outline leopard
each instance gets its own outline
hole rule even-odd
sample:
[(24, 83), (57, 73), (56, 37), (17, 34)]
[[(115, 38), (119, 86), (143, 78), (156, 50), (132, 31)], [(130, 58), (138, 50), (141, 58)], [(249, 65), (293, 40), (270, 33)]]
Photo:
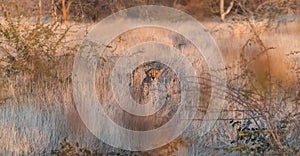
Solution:
[(146, 79), (147, 77), (151, 79), (151, 82), (157, 82), (159, 79), (164, 70), (164, 68), (160, 69), (152, 68), (150, 69), (146, 71), (145, 70), (146, 75)]
[(145, 71), (146, 77), (143, 79), (142, 84), (142, 90), (141, 88), (142, 94), (142, 98), (144, 102), (148, 100), (146, 99), (149, 99), (149, 92), (150, 94), (149, 90), (151, 90), (148, 88), (157, 88), (157, 84), (161, 76), (165, 69), (164, 68), (160, 69), (155, 68), (151, 68), (151, 69)]

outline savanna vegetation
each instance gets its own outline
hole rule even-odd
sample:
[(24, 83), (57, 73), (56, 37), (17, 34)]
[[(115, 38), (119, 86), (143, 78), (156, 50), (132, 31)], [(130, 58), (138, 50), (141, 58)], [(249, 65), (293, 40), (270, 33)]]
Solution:
[[(60, 155), (177, 155), (184, 149), (188, 149), (189, 155), (219, 155), (224, 154), (267, 155), (300, 155), (300, 120), (299, 89), (300, 81), (299, 77), (300, 29), (300, 3), (296, 0), (222, 0), (218, 1), (206, 0), (199, 2), (195, 0), (122, 0), (118, 1), (104, 0), (11, 0), (7, 1), (2, 0), (0, 15), (0, 121), (1, 128), (0, 135), (0, 154), (27, 155), (47, 154)], [(72, 97), (72, 81), (71, 76), (74, 57), (82, 40), (95, 24), (102, 19), (122, 9), (147, 4), (154, 5), (162, 5), (176, 8), (188, 13), (202, 22), (215, 39), (222, 53), (226, 67), (225, 69), (228, 81), (226, 86), (219, 85), (219, 91), (226, 91), (226, 103), (214, 129), (208, 134), (200, 138), (187, 138), (183, 136), (158, 149), (144, 152), (131, 152), (113, 148), (100, 141), (87, 130), (77, 114)], [(208, 85), (213, 82), (205, 77), (204, 84)], [(115, 50), (113, 46), (108, 46), (108, 50)]]

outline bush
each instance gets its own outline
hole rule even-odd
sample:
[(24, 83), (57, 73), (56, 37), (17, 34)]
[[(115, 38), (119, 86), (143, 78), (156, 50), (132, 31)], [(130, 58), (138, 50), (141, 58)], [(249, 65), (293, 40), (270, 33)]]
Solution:
[[(6, 5), (2, 4), (2, 10), (4, 14), (4, 21), (0, 23), (0, 50), (1, 48), (0, 57), (0, 72), (5, 75), (1, 76), (11, 76), (20, 73), (24, 72), (29, 73), (50, 73), (50, 69), (55, 65), (54, 58), (59, 48), (62, 44), (62, 40), (65, 38), (69, 28), (61, 29), (58, 23), (52, 25), (48, 24), (40, 24), (36, 21), (35, 23), (32, 19), (24, 17), (19, 13), (17, 5), (13, 4)], [(12, 17), (7, 10), (7, 6), (14, 7), (17, 13), (17, 17)]]

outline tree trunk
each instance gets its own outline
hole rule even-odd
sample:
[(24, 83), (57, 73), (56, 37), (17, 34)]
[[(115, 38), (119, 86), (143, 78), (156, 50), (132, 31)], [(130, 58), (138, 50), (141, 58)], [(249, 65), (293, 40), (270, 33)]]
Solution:
[(220, 12), (221, 22), (224, 22), (225, 21), (224, 10), (224, 0), (220, 0)]
[(63, 24), (67, 24), (67, 14), (70, 8), (72, 1), (68, 1), (67, 7), (65, 3), (66, 0), (62, 0), (62, 9), (61, 7), (62, 13), (62, 22)]
[(56, 9), (57, 9), (56, 5), (54, 0), (52, 0), (51, 5), (52, 5), (51, 12), (51, 17), (52, 15), (51, 20), (51, 24), (54, 25), (56, 23), (57, 19)]
[(227, 14), (229, 14), (234, 4), (234, 0), (231, 1), (230, 4), (226, 10), (225, 12), (224, 7), (224, 0), (220, 0), (220, 12), (221, 22), (225, 22), (225, 18)]
[(39, 25), (42, 25), (43, 24), (43, 20), (42, 7), (42, 0), (39, 0), (38, 6), (39, 10), (39, 16), (38, 21)]
[(67, 13), (65, 9), (62, 9), (62, 23), (65, 24), (67, 23)]

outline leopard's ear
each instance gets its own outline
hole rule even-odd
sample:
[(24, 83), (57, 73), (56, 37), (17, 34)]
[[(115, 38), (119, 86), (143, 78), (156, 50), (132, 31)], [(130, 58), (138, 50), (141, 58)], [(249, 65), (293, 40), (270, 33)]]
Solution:
[(149, 73), (149, 68), (148, 68), (144, 66), (143, 69), (145, 74), (147, 75), (148, 71)]
[(162, 74), (166, 68), (161, 68), (163, 69), (159, 69), (159, 73)]
[(149, 76), (151, 69), (147, 69), (149, 70), (145, 70), (145, 74), (148, 76)]
[(164, 70), (163, 67), (162, 69), (158, 69), (156, 73), (156, 77), (160, 77)]

